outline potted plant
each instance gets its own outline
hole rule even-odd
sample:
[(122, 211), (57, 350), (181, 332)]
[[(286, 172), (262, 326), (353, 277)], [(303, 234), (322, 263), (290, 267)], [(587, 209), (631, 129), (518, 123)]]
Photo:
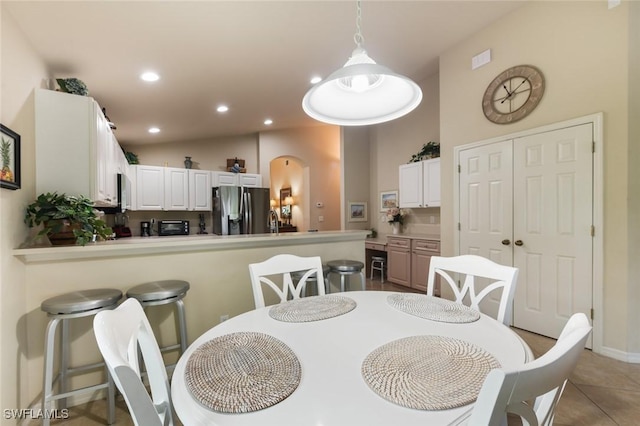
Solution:
[(27, 207), (24, 221), (30, 227), (42, 224), (43, 228), (36, 236), (47, 235), (53, 245), (67, 245), (78, 244), (83, 246), (94, 239), (94, 235), (103, 239), (108, 239), (112, 234), (112, 230), (98, 215), (91, 200), (83, 196), (72, 196), (55, 192), (38, 195), (36, 200)]

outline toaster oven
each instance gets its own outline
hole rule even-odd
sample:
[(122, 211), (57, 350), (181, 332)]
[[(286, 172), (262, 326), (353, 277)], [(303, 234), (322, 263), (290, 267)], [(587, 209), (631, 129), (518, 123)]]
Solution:
[(158, 235), (161, 236), (184, 235), (189, 235), (189, 221), (185, 220), (159, 220), (158, 223)]

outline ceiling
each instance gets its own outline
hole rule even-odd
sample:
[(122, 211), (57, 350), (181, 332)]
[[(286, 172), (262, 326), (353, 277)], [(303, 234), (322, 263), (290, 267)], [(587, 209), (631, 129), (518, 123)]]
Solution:
[[(355, 46), (353, 39), (356, 29), (356, 1), (10, 1), (2, 0), (3, 13), (8, 11), (47, 66), (51, 78), (76, 77), (86, 83), (90, 92), (117, 127), (116, 135), (120, 143), (129, 145), (211, 139), (268, 130), (320, 125), (303, 112), (301, 102), (313, 75), (326, 76), (345, 63)], [(438, 71), (438, 55), (523, 4), (519, 1), (395, 1), (364, 1), (362, 5), (362, 30), (365, 48), (374, 60), (419, 82)], [(154, 83), (143, 82), (138, 75), (147, 70), (155, 70), (162, 78)], [(229, 111), (223, 115), (215, 111), (219, 104), (229, 105)], [(161, 133), (149, 134), (146, 130), (152, 126), (160, 127)], [(267, 117), (274, 121), (270, 127), (262, 123)]]

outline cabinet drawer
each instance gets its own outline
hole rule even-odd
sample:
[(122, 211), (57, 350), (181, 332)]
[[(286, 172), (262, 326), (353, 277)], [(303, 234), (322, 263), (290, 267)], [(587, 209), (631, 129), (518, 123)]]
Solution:
[(440, 251), (440, 242), (431, 240), (413, 240), (413, 249), (415, 250), (435, 252), (438, 255)]
[(372, 243), (366, 242), (365, 244), (365, 248), (370, 250), (381, 251), (386, 251), (386, 248), (384, 244)]
[(406, 238), (390, 237), (389, 236), (387, 241), (389, 246), (395, 247), (406, 248), (410, 248), (410, 239)]

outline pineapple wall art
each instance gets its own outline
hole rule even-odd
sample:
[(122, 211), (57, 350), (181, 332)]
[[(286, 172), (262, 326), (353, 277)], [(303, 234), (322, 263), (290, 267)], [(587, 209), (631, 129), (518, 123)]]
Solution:
[(4, 188), (15, 190), (20, 188), (20, 135), (0, 123), (0, 186)]

